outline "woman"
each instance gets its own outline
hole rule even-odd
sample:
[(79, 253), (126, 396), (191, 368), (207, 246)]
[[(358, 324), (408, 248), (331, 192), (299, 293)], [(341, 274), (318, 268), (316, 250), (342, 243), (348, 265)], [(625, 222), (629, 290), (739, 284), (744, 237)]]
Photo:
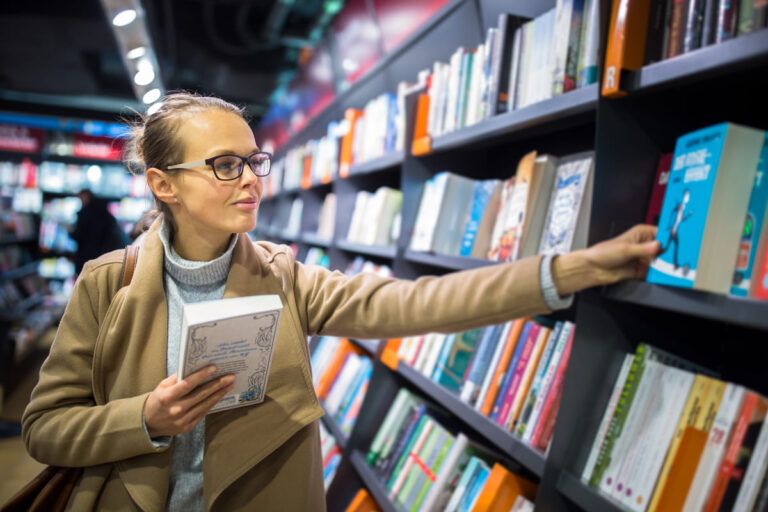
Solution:
[[(575, 291), (642, 275), (658, 249), (654, 228), (640, 225), (617, 239), (555, 258), (532, 257), (509, 264), (411, 281), (364, 275), (351, 277), (296, 262), (288, 248), (265, 242), (251, 243), (245, 234), (254, 228), (262, 189), (261, 178), (269, 172), (269, 155), (261, 153), (239, 109), (219, 99), (182, 94), (169, 95), (158, 110), (136, 128), (133, 144), (151, 190), (162, 212), (146, 234), (132, 283), (115, 294), (121, 268), (122, 250), (85, 264), (23, 419), (24, 439), (32, 456), (44, 463), (86, 468), (69, 504), (71, 510), (321, 510), (325, 509), (317, 421), (323, 413), (311, 385), (306, 336), (319, 334), (366, 338), (383, 338), (434, 331), (456, 331), (550, 311), (566, 305)], [(207, 411), (228, 391), (230, 375), (203, 385), (212, 370), (202, 370), (179, 382), (175, 377), (182, 302), (270, 293), (279, 294), (283, 303), (266, 400), (261, 404), (205, 416)]]

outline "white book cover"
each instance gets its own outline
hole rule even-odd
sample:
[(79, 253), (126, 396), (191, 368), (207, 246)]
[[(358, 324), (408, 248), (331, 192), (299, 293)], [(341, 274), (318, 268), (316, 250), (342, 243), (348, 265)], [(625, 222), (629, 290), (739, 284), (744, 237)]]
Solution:
[(372, 194), (366, 191), (359, 191), (356, 196), (354, 210), (347, 235), (347, 240), (351, 242), (356, 242), (361, 230), (361, 226), (364, 222), (365, 212), (372, 197)]
[(447, 133), (453, 131), (456, 127), (456, 112), (458, 105), (458, 97), (460, 86), (461, 65), (465, 51), (465, 49), (460, 47), (454, 53), (451, 57), (450, 62), (451, 73), (449, 79), (446, 112), (444, 122), (443, 133)]
[(492, 357), (491, 362), (484, 377), (477, 399), (474, 404), (469, 404), (474, 406), (476, 410), (480, 410), (485, 400), (491, 385), (495, 371), (498, 365), (505, 348), (508, 337), (513, 326), (514, 322), (507, 322), (504, 326)]
[(457, 334), (443, 335), (445, 334), (436, 333), (434, 337), (432, 345), (424, 366), (421, 373), (430, 378), (434, 373), (439, 357), (442, 352), (443, 348), (446, 344), (452, 344)]
[(282, 304), (278, 295), (260, 295), (207, 301), (183, 305), (182, 316), (181, 341), (177, 376), (181, 379), (211, 364), (217, 365), (217, 371), (210, 379), (227, 374), (235, 374), (235, 381), (232, 391), (216, 404), (209, 413), (263, 402), (265, 396)]
[(668, 448), (674, 436), (695, 377), (693, 373), (670, 367), (664, 367), (661, 390), (648, 425), (636, 442), (636, 454), (635, 463), (630, 466), (627, 479), (624, 483), (625, 488), (620, 498), (627, 507), (636, 512), (643, 512), (651, 500), (657, 479), (663, 465)]
[(768, 416), (763, 421), (758, 437), (744, 476), (743, 481), (733, 508), (733, 512), (749, 512), (753, 510), (757, 496), (761, 490), (760, 486), (764, 479), (768, 462)]
[(556, 172), (548, 209), (540, 244), (539, 253), (544, 255), (568, 253), (572, 250), (576, 236), (577, 222), (586, 215), (581, 210), (588, 210), (585, 206), (585, 196), (590, 197), (587, 193), (591, 180), (593, 164), (593, 152), (585, 152), (561, 159)]
[(436, 333), (428, 333), (422, 337), (420, 348), (417, 356), (412, 362), (411, 366), (417, 371), (421, 372), (429, 353), (432, 349)]
[(392, 228), (396, 217), (401, 211), (403, 197), (401, 191), (390, 188), (385, 188), (384, 199), (383, 205), (379, 217), (374, 220), (373, 229), (370, 231), (375, 231), (376, 235), (373, 242), (374, 245), (383, 246), (390, 246), (397, 240), (392, 237)]
[(383, 210), (387, 192), (386, 187), (379, 187), (373, 194), (366, 204), (363, 217), (355, 238), (355, 241), (365, 245), (373, 245), (375, 241), (377, 233), (376, 227), (381, 217)]
[(683, 512), (698, 512), (703, 509), (709, 495), (711, 487), (719, 470), (726, 448), (726, 444), (741, 407), (745, 394), (745, 389), (740, 386), (728, 383), (726, 388), (716, 416), (708, 436), (707, 442), (703, 451), (686, 498)]
[(591, 450), (583, 470), (581, 478), (583, 482), (588, 483), (593, 472), (602, 445), (606, 435), (623, 387), (630, 369), (633, 358), (633, 354), (626, 354), (604, 413), (593, 442)]
[(499, 211), (492, 231), (491, 240), (491, 248), (488, 255), (489, 259), (496, 260), (500, 249), (502, 235), (504, 232), (509, 221), (513, 204), (513, 198), (515, 191), (516, 178), (513, 176), (502, 183), (502, 187)]
[(601, 491), (609, 495), (613, 493), (624, 460), (624, 456), (629, 449), (634, 439), (639, 435), (639, 431), (644, 425), (644, 421), (649, 403), (656, 391), (658, 382), (658, 377), (662, 365), (656, 361), (648, 360), (645, 366), (622, 431), (616, 440), (610, 455), (610, 461), (604, 473), (599, 487)]
[[(517, 99), (519, 87), (520, 67), (521, 59), (522, 39), (523, 29), (519, 26), (515, 31), (513, 42), (513, 46), (511, 58), (510, 74), (507, 105), (508, 111), (513, 111), (518, 107), (517, 103)], [(491, 110), (491, 116), (495, 111)]]

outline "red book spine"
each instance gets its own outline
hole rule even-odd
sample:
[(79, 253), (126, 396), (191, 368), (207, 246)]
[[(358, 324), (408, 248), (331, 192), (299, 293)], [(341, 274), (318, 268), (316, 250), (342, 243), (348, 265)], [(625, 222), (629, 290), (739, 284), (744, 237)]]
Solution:
[(550, 391), (542, 408), (541, 414), (531, 439), (531, 445), (540, 449), (545, 450), (552, 435), (556, 418), (566, 371), (571, 351), (575, 329), (573, 329), (558, 366)]
[(510, 367), (508, 371), (514, 372), (500, 411), (496, 421), (500, 426), (505, 426), (513, 404), (515, 396), (522, 380), (523, 374), (530, 358), (535, 344), (541, 330), (541, 326), (535, 323), (530, 329), (529, 334), (521, 351), (520, 356), (514, 368)]
[(758, 401), (758, 396), (752, 392), (747, 392), (738, 418), (734, 426), (727, 450), (709, 496), (705, 509), (706, 512), (716, 512), (719, 508), (725, 494), (733, 470), (751, 417)]
[(682, 54), (685, 28), (686, 10), (686, 0), (672, 0), (671, 15), (669, 30), (668, 44), (665, 57), (669, 58)]
[(671, 152), (661, 155), (658, 163), (656, 175), (646, 216), (645, 223), (651, 225), (658, 226), (669, 176), (673, 155)]

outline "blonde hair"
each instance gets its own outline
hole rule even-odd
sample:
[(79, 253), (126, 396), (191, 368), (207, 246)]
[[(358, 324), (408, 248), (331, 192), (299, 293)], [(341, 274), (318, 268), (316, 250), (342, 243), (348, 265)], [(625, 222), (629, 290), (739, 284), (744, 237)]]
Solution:
[[(144, 174), (146, 170), (153, 167), (168, 172), (167, 167), (181, 162), (185, 152), (183, 141), (179, 140), (178, 131), (184, 118), (212, 109), (232, 113), (246, 120), (243, 109), (218, 97), (201, 95), (185, 91), (177, 91), (168, 94), (160, 100), (160, 107), (150, 115), (138, 114), (139, 121), (130, 122), (131, 132), (124, 150), (124, 163), (131, 173), (138, 175)], [(167, 205), (155, 197), (156, 209), (173, 223), (172, 213)]]

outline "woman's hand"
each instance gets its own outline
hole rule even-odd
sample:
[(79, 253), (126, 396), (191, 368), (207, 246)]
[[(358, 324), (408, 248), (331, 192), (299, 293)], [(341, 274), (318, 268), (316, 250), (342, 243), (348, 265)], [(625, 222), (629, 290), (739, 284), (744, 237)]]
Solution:
[(659, 252), (659, 244), (656, 238), (657, 227), (647, 225), (637, 225), (617, 237), (597, 244), (589, 248), (558, 256), (553, 262), (553, 276), (557, 289), (561, 296), (566, 296), (590, 287), (612, 284), (625, 279), (644, 279), (650, 264)]
[(175, 374), (166, 378), (151, 392), (144, 405), (144, 418), (150, 437), (171, 436), (191, 431), (197, 423), (203, 419), (209, 410), (225, 396), (231, 389), (235, 379), (234, 375), (225, 375), (200, 386), (214, 374), (217, 369), (213, 366), (209, 366), (190, 375), (178, 382)]

